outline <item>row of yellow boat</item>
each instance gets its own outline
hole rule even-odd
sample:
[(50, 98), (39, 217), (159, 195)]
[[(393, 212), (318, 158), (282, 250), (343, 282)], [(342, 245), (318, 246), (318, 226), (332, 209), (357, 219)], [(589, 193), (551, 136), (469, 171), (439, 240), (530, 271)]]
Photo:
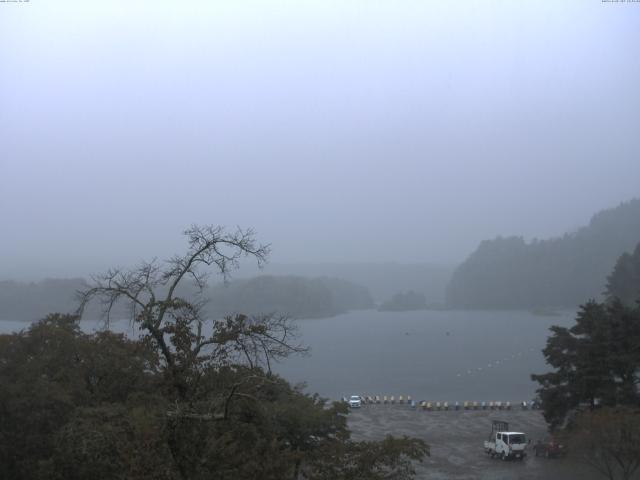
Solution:
[[(505, 402), (499, 401), (480, 402), (476, 401), (453, 402), (451, 403), (446, 401), (442, 402), (438, 401), (434, 402), (424, 400), (416, 403), (410, 395), (405, 396), (383, 395), (377, 395), (373, 396), (360, 396), (361, 404), (405, 404), (425, 410), (430, 411), (463, 410), (512, 410), (512, 403), (508, 401)], [(537, 403), (525, 401), (515, 404), (524, 410), (531, 408), (532, 409), (538, 408)]]
[(363, 404), (412, 404), (412, 399), (410, 395), (405, 396), (401, 395), (397, 397), (393, 395), (389, 396), (385, 395), (381, 396), (375, 395), (377, 396), (362, 396), (360, 397)]
[(465, 401), (460, 405), (458, 401), (452, 404), (448, 402), (437, 402), (421, 401), (419, 405), (423, 410), (433, 411), (454, 409), (455, 410), (510, 410), (512, 407), (511, 402), (491, 401), (489, 402)]

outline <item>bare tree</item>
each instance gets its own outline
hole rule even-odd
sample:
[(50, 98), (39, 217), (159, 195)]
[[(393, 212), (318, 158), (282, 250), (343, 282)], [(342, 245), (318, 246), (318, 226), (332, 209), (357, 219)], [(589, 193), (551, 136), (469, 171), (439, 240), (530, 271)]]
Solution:
[[(269, 245), (256, 244), (254, 231), (238, 229), (230, 234), (221, 226), (193, 226), (184, 232), (188, 240), (188, 249), (184, 255), (177, 255), (164, 262), (157, 261), (145, 262), (130, 270), (112, 269), (103, 274), (95, 276), (87, 289), (78, 293), (80, 316), (89, 302), (96, 300), (100, 303), (108, 325), (114, 306), (121, 303), (127, 305), (131, 320), (153, 343), (159, 351), (163, 365), (170, 376), (179, 398), (186, 399), (197, 381), (203, 368), (241, 362), (252, 368), (262, 367), (270, 374), (272, 360), (296, 353), (302, 353), (307, 350), (296, 342), (296, 332), (289, 319), (275, 314), (253, 317), (238, 314), (213, 323), (210, 329), (204, 327), (207, 321), (203, 316), (202, 307), (206, 302), (203, 297), (210, 273), (217, 273), (227, 281), (232, 271), (238, 268), (240, 258), (253, 257), (261, 268), (269, 253)], [(193, 282), (196, 290), (194, 299), (181, 298), (178, 294), (179, 287), (186, 282)], [(233, 391), (239, 394), (237, 386)]]

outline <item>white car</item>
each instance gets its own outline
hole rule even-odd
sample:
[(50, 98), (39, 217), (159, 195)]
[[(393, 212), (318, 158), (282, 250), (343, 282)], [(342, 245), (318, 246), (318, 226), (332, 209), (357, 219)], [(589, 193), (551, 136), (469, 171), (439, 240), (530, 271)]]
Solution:
[(358, 395), (352, 395), (348, 400), (349, 407), (353, 408), (357, 408), (361, 407), (362, 403), (361, 397)]

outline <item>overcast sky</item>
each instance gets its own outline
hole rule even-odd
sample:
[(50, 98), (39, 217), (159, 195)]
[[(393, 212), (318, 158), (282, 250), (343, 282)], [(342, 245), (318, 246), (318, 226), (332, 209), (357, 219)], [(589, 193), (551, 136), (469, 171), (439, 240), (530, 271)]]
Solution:
[(184, 249), (180, 232), (192, 222), (255, 227), (262, 241), (273, 243), (272, 262), (342, 262), (381, 261), (458, 263), (484, 238), (514, 234), (544, 239), (587, 223), (592, 213), (640, 195), (640, 3), (604, 3), (600, 0), (466, 1), (340, 0), (292, 1), (68, 1), (32, 0), (28, 3), (0, 3), (0, 278), (84, 274), (113, 264), (124, 265), (153, 256), (165, 257)]

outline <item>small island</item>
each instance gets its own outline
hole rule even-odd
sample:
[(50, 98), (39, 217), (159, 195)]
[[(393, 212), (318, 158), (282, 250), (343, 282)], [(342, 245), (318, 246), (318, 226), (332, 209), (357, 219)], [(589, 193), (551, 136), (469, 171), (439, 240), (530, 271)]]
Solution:
[(378, 307), (378, 311), (402, 311), (423, 310), (427, 309), (426, 298), (424, 294), (418, 293), (412, 290), (405, 292), (400, 292), (393, 295), (392, 298), (385, 301)]

